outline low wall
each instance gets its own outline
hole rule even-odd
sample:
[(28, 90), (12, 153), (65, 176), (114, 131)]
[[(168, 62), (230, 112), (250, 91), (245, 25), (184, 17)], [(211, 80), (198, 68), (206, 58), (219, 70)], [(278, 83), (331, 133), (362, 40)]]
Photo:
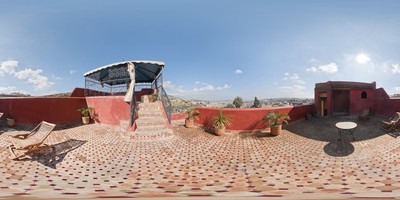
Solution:
[(187, 118), (189, 116), (185, 113), (172, 113), (171, 115), (171, 119), (172, 121), (177, 120), (183, 120)]
[(95, 114), (94, 119), (97, 123), (101, 123), (113, 125), (119, 125), (121, 120), (124, 121), (129, 121), (130, 111), (130, 105), (126, 102), (124, 100), (124, 96), (99, 96), (95, 97), (86, 97), (87, 106), (95, 108)]
[[(223, 111), (224, 114), (230, 116), (232, 120), (232, 125), (226, 128), (227, 130), (238, 131), (244, 131), (259, 130), (268, 127), (268, 123), (262, 120), (268, 112), (272, 112), (276, 111), (281, 113), (285, 113), (289, 115), (291, 119), (289, 123), (297, 120), (304, 119), (306, 114), (310, 114), (316, 111), (313, 104), (311, 105), (300, 106), (290, 107), (284, 107), (274, 108), (276, 107), (268, 108), (245, 108), (241, 109), (233, 108), (224, 108)], [(196, 125), (207, 127), (211, 118), (219, 112), (220, 108), (216, 108), (196, 107), (196, 109), (200, 111), (199, 119), (196, 121)]]
[(400, 99), (376, 99), (375, 102), (374, 110), (376, 114), (388, 117), (392, 116), (395, 112), (400, 112)]
[(19, 98), (0, 98), (0, 112), (3, 112), (5, 114), (0, 118), (5, 119), (11, 115), (15, 118), (17, 124), (36, 124), (44, 120), (53, 123), (64, 123), (80, 121), (81, 119), (81, 114), (76, 110), (82, 107), (86, 106), (85, 98), (57, 97), (23, 97)]
[(400, 112), (400, 99), (390, 99), (389, 95), (386, 92), (383, 88), (380, 88), (376, 90), (376, 92), (374, 101), (374, 105), (373, 112), (376, 114), (388, 117), (392, 116), (395, 112)]

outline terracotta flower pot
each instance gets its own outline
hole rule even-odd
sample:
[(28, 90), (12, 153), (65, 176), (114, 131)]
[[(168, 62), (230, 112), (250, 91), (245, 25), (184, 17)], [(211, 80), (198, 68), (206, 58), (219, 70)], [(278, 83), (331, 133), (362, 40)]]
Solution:
[(7, 123), (8, 127), (14, 127), (16, 123), (15, 120), (16, 119), (11, 118), (7, 118)]
[(279, 125), (275, 126), (271, 126), (270, 129), (271, 134), (276, 136), (281, 134), (282, 132), (282, 125)]
[(215, 134), (218, 136), (222, 136), (225, 132), (225, 127), (223, 128), (215, 128)]
[(90, 117), (82, 117), (82, 120), (83, 124), (89, 124), (90, 121)]
[(190, 128), (194, 126), (194, 120), (192, 119), (185, 119), (185, 126), (188, 128)]

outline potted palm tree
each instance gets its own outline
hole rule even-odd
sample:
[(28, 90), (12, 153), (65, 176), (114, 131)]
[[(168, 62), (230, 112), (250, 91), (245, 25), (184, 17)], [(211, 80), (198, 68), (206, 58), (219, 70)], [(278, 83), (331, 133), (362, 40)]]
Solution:
[(276, 136), (282, 133), (282, 123), (286, 123), (287, 125), (288, 121), (286, 120), (290, 120), (290, 118), (288, 114), (276, 112), (270, 112), (263, 118), (268, 121), (270, 126), (270, 133)]
[(219, 136), (223, 135), (225, 132), (225, 128), (231, 125), (232, 121), (230, 117), (228, 116), (223, 114), (223, 110), (221, 109), (218, 113), (218, 114), (213, 117), (210, 122), (209, 126), (213, 128), (214, 129), (214, 133)]
[(186, 110), (186, 112), (188, 116), (185, 120), (185, 126), (188, 128), (190, 128), (194, 126), (194, 122), (195, 118), (197, 121), (198, 117), (199, 113), (200, 115), (200, 111), (195, 109), (196, 108), (190, 108)]
[(90, 115), (93, 115), (95, 111), (94, 108), (90, 107), (85, 107), (77, 109), (78, 112), (81, 112), (82, 116), (82, 120), (83, 124), (89, 124), (90, 120)]

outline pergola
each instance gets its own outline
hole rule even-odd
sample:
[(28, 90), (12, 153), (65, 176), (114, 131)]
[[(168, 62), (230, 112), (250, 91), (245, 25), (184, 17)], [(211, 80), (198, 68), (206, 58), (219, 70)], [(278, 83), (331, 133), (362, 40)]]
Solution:
[(163, 87), (162, 71), (165, 65), (165, 62), (153, 61), (136, 60), (132, 61), (125, 61), (106, 65), (90, 71), (84, 74), (85, 80), (85, 96), (104, 96), (125, 95), (124, 101), (130, 102), (130, 125), (132, 126), (136, 116), (136, 101), (134, 97), (134, 92), (139, 91), (143, 88), (148, 88), (157, 89), (158, 99), (161, 100), (164, 109), (170, 123), (171, 119), (171, 114), (172, 110), (171, 103)]
[(156, 61), (132, 60), (134, 61), (125, 61), (111, 64), (100, 67), (90, 71), (84, 74), (85, 80), (85, 96), (101, 96), (120, 95), (124, 95), (128, 90), (130, 84), (132, 80), (128, 70), (128, 66), (134, 64), (134, 73), (135, 87), (137, 91), (144, 87), (151, 87), (156, 88), (159, 86), (153, 84), (162, 84), (162, 70), (166, 64), (162, 62)]

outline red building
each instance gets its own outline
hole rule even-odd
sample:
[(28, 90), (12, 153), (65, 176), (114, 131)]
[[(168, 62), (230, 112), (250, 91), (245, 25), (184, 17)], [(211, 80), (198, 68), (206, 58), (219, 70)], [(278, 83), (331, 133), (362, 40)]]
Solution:
[[(336, 81), (329, 81), (324, 83), (317, 83), (315, 86), (315, 103), (317, 114), (320, 116), (345, 115), (350, 115), (359, 114), (365, 109), (369, 109), (374, 113), (374, 104), (376, 100), (377, 91), (375, 82), (369, 83), (352, 82)], [(387, 98), (389, 98), (386, 94)]]

